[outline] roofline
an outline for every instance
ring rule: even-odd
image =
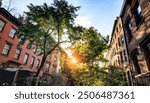
[[[111,44],[113,36],[117,22],[119,17],[117,17],[115,21],[114,22],[114,23],[111,35],[110,44]]]
[[[15,17],[11,14],[5,9],[4,8],[0,8],[0,14],[4,16],[6,18],[11,22],[17,26],[20,26],[21,24],[21,22]]]
[[[120,18],[123,13],[123,9],[124,11],[125,5],[127,0],[124,0],[123,4],[122,5],[120,13]]]

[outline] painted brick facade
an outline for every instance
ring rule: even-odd
[[[19,43],[20,38],[18,38],[18,32],[16,32],[14,38],[12,38],[9,36],[12,28],[14,28],[16,30],[18,29],[19,25],[21,25],[19,21],[3,8],[0,8],[0,20],[5,23],[3,28],[0,32],[0,64],[1,66],[18,67],[18,66],[33,72],[36,72],[37,70],[37,65],[39,61],[39,66],[41,62],[42,56],[39,56],[38,54],[39,49],[36,50],[36,52],[34,52],[35,46],[32,46],[31,49],[28,49],[27,46],[29,45],[29,41],[27,39],[23,44]],[[55,71],[57,71],[57,66],[56,67],[55,65],[58,65],[57,63],[59,59],[58,58],[57,54],[59,53],[57,52],[55,52],[51,54],[53,55],[48,57],[44,65],[44,69],[43,72],[50,71],[49,73],[51,74]],[[4,55],[3,53],[5,45],[5,44],[9,44],[11,46],[9,52],[8,50],[8,55]],[[18,59],[16,59],[14,58],[16,53],[17,48],[18,49],[22,51],[21,52]],[[27,63],[24,63],[24,59],[26,54],[28,55]],[[56,61],[53,60],[54,55],[55,55]],[[30,63],[33,62],[33,64]],[[34,57],[34,62],[33,60]],[[55,66],[55,67],[54,69],[54,65]],[[51,62],[52,60],[52,64]],[[54,63],[55,61],[55,64]],[[52,65],[53,63],[53,66]]]

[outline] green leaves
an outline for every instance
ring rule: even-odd
[[[103,55],[103,52],[106,50],[107,46],[107,42],[104,41],[104,37],[100,35],[97,30],[93,27],[91,27],[88,29],[85,28],[81,26],[76,26],[78,27],[73,27],[72,32],[72,34],[70,34],[71,39],[73,39],[74,43],[71,49],[74,51],[73,56],[74,57],[79,59],[80,61],[79,63],[73,66],[72,65],[70,66],[69,67],[73,76],[75,83],[75,85],[93,86],[100,86],[105,84],[104,78],[106,77],[107,72],[98,66],[98,62],[101,61],[105,61],[105,59]],[[81,57],[83,58],[81,59],[80,57]],[[75,53],[76,55],[74,55]],[[81,56],[77,56],[79,55]]]
[[[64,27],[65,29],[69,28],[70,25],[74,23],[74,18],[77,16],[76,11],[79,10],[79,7],[74,7],[73,5],[69,5],[67,1],[63,0],[54,0],[54,4],[53,2],[50,6],[45,3],[44,4],[39,6],[40,5],[35,5],[31,4],[27,6],[29,10],[28,12],[25,12],[26,16],[23,24],[20,28],[19,30],[22,36],[23,35],[24,35],[26,39],[33,41],[37,44],[41,46],[41,48],[46,49],[52,46],[47,44],[53,43],[49,41],[53,41],[52,38],[53,37],[57,37],[59,40],[62,36],[63,35],[63,31]],[[46,48],[43,48],[45,44],[46,45],[48,45],[44,47]],[[56,41],[59,42],[61,41]],[[55,45],[55,42],[54,43]]]
[[[104,37],[100,35],[94,27],[91,27],[88,29],[81,27],[77,27],[74,29],[76,34],[77,32],[78,34],[72,36],[75,38],[79,38],[77,39],[76,39],[75,43],[73,47],[74,50],[80,53],[85,56],[87,62],[89,62],[89,61],[98,59],[101,60],[102,58],[99,59],[98,57],[97,59],[98,56],[103,54],[103,53],[106,49],[108,47],[106,42],[102,40],[104,39]]]
[[[44,59],[45,58],[56,48],[58,47],[61,42],[62,44],[62,36],[64,35],[63,30],[69,28],[70,30],[73,24],[74,24],[74,20],[77,15],[76,12],[77,11],[79,10],[79,7],[75,7],[72,5],[68,4],[68,2],[64,0],[54,0],[54,1],[51,5],[47,5],[45,2],[43,5],[35,5],[31,4],[27,6],[29,10],[28,12],[25,12],[25,17],[22,26],[19,27],[20,36],[24,36],[24,38],[28,40],[41,49],[42,49],[43,52],[43,62],[39,69],[43,66],[46,59]],[[39,73],[39,70],[38,71]]]

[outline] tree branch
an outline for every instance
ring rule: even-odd
[[[55,51],[56,46],[57,48],[59,44],[59,42],[46,54],[49,55],[54,49]]]

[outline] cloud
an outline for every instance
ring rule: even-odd
[[[82,27],[90,28],[88,27],[92,26],[92,22],[88,16],[78,16],[75,20],[75,25],[84,26]]]

